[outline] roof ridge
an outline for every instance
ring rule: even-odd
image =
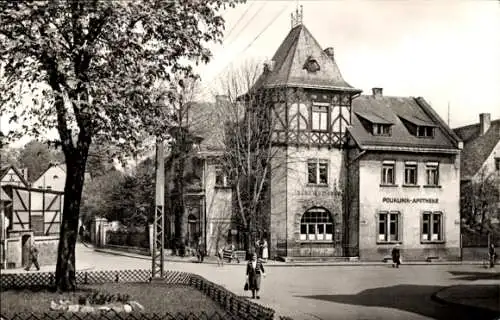
[[[288,69],[286,72],[286,77],[285,84],[289,82],[289,79],[293,63],[297,49],[296,50],[298,43],[297,39],[301,37],[300,36],[301,32],[303,32],[303,27],[305,27],[301,24],[295,27],[300,29],[295,37],[294,42],[293,40],[292,46],[290,46],[286,56],[284,57],[287,57],[289,52],[293,49],[291,58],[291,62],[289,66],[288,65]]]
[[[478,126],[481,124],[478,122],[476,123],[467,125],[459,127],[456,127],[452,130],[460,130],[468,128],[472,128],[473,127]],[[490,121],[490,125],[494,124],[496,125],[497,123],[500,124],[500,118],[498,119],[492,120]]]
[[[453,131],[432,107],[427,102],[423,97],[416,97],[418,98],[413,98],[420,107],[425,114],[434,121],[438,123],[450,140],[457,144],[454,146],[458,148],[463,148],[463,142],[461,138]],[[458,146],[462,143],[462,147]]]

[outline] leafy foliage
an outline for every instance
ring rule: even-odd
[[[37,1],[0,1],[0,61],[4,61],[1,84],[0,111],[9,111],[12,115],[10,120],[22,124],[18,131],[8,133],[13,140],[27,134],[38,136],[56,128],[60,138],[54,141],[63,148],[67,169],[66,189],[71,191],[65,198],[56,275],[58,288],[65,290],[75,288],[75,247],[79,212],[86,162],[92,141],[110,142],[122,151],[116,155],[135,154],[148,134],[166,136],[174,118],[166,104],[176,98],[176,88],[184,86],[184,79],[194,77],[192,64],[209,62],[212,53],[205,46],[210,42],[222,41],[224,21],[217,10],[236,5],[234,1],[211,0],[203,1],[180,1],[158,0],[154,1],[62,0],[41,0]],[[22,103],[28,98],[33,99],[31,104]],[[181,78],[174,81],[174,75]]]
[[[32,182],[40,176],[50,165],[58,163],[64,162],[64,156],[61,151],[56,149],[52,148],[45,143],[34,140],[29,142],[20,150],[19,159],[20,167],[28,169],[28,181]]]

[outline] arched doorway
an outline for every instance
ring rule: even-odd
[[[199,222],[196,216],[192,214],[191,213],[188,217],[188,222],[187,235],[188,245],[192,247],[195,247],[198,235],[199,229]]]

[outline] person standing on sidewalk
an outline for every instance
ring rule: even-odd
[[[400,253],[399,244],[395,244],[397,245],[392,249],[391,256],[392,254],[393,267],[399,268],[400,263],[401,265],[400,258]]]
[[[488,254],[489,252],[489,264],[490,268],[493,268],[495,264],[496,256],[495,244],[492,241],[490,244]]]
[[[265,273],[263,265],[260,259],[257,258],[257,254],[253,252],[252,259],[247,263],[246,274],[246,278],[248,285],[249,283],[249,288],[252,292],[252,298],[260,299],[259,293],[261,281],[261,276],[265,277]]]
[[[262,241],[262,258],[264,261],[265,263],[269,257],[269,253],[267,240],[264,238]]]
[[[28,271],[32,268],[31,267],[33,263],[39,272],[40,268],[38,261],[38,252],[39,254],[37,247],[33,244],[31,245],[30,252],[30,258],[28,264],[25,269],[27,271]]]

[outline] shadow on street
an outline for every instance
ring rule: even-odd
[[[374,307],[380,307],[391,308],[405,311],[440,320],[446,320],[450,319],[457,320],[467,320],[476,319],[493,320],[499,315],[491,310],[443,304],[433,301],[431,297],[436,292],[444,288],[443,286],[396,285],[398,286],[384,287],[365,290],[355,295],[319,295],[299,296],[305,298],[347,304]]]
[[[449,273],[453,275],[455,280],[467,280],[471,281],[482,280],[496,280],[500,279],[500,272],[471,272],[453,271],[449,271]]]

